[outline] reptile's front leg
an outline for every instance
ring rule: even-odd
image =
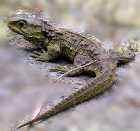
[[[36,51],[33,52],[31,56],[32,57],[39,61],[52,61],[57,58],[59,57],[60,53],[60,49],[58,44],[56,44],[50,43],[48,47],[47,45],[47,51],[46,51],[42,49],[42,52]]]

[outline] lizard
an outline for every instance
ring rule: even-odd
[[[41,15],[39,15],[34,12],[28,12],[22,11],[24,12],[17,13],[8,18],[8,25],[9,29],[16,33],[21,35],[32,44],[37,48],[32,53],[32,57],[37,60],[44,61],[54,61],[59,58],[64,58],[69,61],[73,64],[73,68],[77,69],[66,74],[66,76],[76,76],[82,74],[80,73],[85,73],[90,74],[91,77],[87,80],[85,85],[81,88],[69,96],[60,101],[60,102],[44,113],[39,115],[35,118],[22,124],[17,127],[18,129],[25,126],[30,126],[36,123],[49,118],[57,114],[77,105],[94,97],[102,93],[109,88],[111,88],[116,78],[115,70],[119,64],[125,64],[129,62],[135,58],[135,52],[128,48],[120,48],[108,51],[107,51],[101,46],[102,42],[98,39],[96,37],[92,38],[87,37],[84,35],[67,30],[68,29],[59,28],[55,26]],[[71,69],[67,69],[67,71],[69,70]]]

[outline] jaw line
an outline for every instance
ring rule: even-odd
[[[10,26],[9,25],[10,30],[11,30],[16,33],[21,35],[24,36],[23,32],[22,32],[18,29],[14,27]]]
[[[24,33],[19,29],[13,26],[9,25],[8,24],[9,29],[13,32],[17,34],[22,36],[23,38],[36,46],[37,48],[40,47],[40,44],[36,44],[39,43],[44,40],[39,40],[30,35],[26,33]]]

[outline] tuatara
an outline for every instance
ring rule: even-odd
[[[27,122],[17,127],[20,128],[27,125],[31,125],[35,122],[38,122],[51,117],[58,113],[63,111],[92,98],[102,93],[107,89],[110,88],[115,80],[115,70],[118,65],[127,63],[135,58],[135,53],[131,49],[127,48],[120,48],[112,50],[106,51],[102,46],[102,42],[94,37],[95,38],[90,38],[80,34],[69,31],[65,29],[56,27],[47,20],[40,15],[35,13],[25,12],[21,12],[11,16],[8,20],[8,26],[12,31],[22,35],[25,39],[29,41],[36,46],[36,51],[33,51],[32,55],[36,60],[47,61],[54,61],[58,58],[64,58],[72,63],[77,70],[67,73],[68,76],[75,76],[84,73],[90,74],[92,76],[87,81],[86,85],[71,95],[64,99],[59,103],[46,112]],[[81,66],[81,68],[77,68],[77,67]],[[85,65],[89,66],[84,66]]]

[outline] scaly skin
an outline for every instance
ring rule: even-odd
[[[99,39],[93,38],[89,38],[84,36],[77,33],[74,33],[65,29],[57,28],[55,27],[40,15],[33,13],[22,12],[13,16],[9,18],[8,25],[11,30],[23,36],[27,40],[31,42],[38,48],[42,51],[35,50],[32,55],[36,60],[47,61],[53,61],[58,58],[64,58],[69,61],[73,63],[73,67],[78,67],[84,65],[88,63],[93,62],[92,64],[83,68],[79,68],[78,70],[69,73],[68,76],[74,76],[83,73],[89,74],[94,77],[92,77],[88,80],[86,85],[74,93],[63,100],[51,109],[30,121],[19,126],[18,128],[20,128],[27,125],[31,125],[35,122],[41,121],[57,114],[58,113],[63,111],[92,98],[103,92],[107,89],[111,87],[115,79],[115,70],[118,63],[123,64],[127,63],[132,60],[135,56],[134,52],[128,48],[124,49],[120,48],[120,50],[112,50],[108,52],[101,46],[102,44]]]

